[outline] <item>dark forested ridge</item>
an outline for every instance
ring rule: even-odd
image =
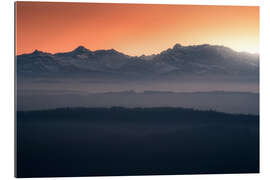
[[[94,116],[97,115],[100,120],[106,120],[110,121],[115,120],[124,120],[126,119],[121,119],[128,117],[125,115],[136,115],[144,117],[146,115],[151,115],[146,117],[148,119],[139,119],[135,116],[130,116],[132,117],[127,119],[125,121],[141,120],[145,121],[156,120],[165,120],[160,115],[162,114],[167,115],[171,115],[167,117],[170,118],[176,116],[185,117],[187,116],[193,120],[197,118],[202,118],[202,115],[208,118],[219,118],[219,120],[223,120],[227,119],[229,122],[230,118],[234,119],[243,120],[258,118],[257,114],[255,115],[233,114],[214,111],[215,110],[203,111],[189,108],[171,107],[164,107],[142,108],[129,108],[121,107],[101,108],[103,107],[89,108],[80,107],[72,108],[67,107],[65,108],[60,108],[44,110],[22,111],[17,111],[17,116],[20,118],[35,118],[51,120],[50,118],[60,118],[62,120],[71,119],[73,120],[78,119],[82,119],[90,121],[97,117]],[[166,119],[166,121],[170,121],[170,119]],[[176,120],[174,117],[172,120]],[[116,119],[112,118],[115,117]]]
[[[217,173],[252,173],[259,172],[259,116],[253,115],[229,114],[210,111],[201,111],[179,108],[128,108],[115,107],[111,108],[66,108],[51,110],[17,112],[17,177],[87,176],[114,175],[172,174]]]

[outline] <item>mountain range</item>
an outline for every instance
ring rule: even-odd
[[[17,73],[18,77],[33,78],[39,77],[52,78],[61,78],[66,77],[79,78],[124,79],[122,80],[139,79],[172,79],[176,80],[186,78],[204,78],[215,77],[225,79],[247,79],[251,81],[258,81],[259,77],[259,55],[235,51],[227,47],[222,46],[205,44],[201,45],[185,46],[176,43],[173,47],[163,51],[161,53],[148,56],[130,56],[112,49],[106,50],[100,50],[92,51],[82,46],[77,47],[74,51],[53,54],[36,50],[32,53],[28,54],[24,54],[16,56],[17,68]]]

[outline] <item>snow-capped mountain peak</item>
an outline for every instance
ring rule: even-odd
[[[91,52],[91,51],[83,46],[79,46],[72,51],[74,53],[87,53]]]
[[[246,53],[236,52],[229,48],[222,46],[205,45],[183,46],[179,44],[175,44],[174,46],[158,54],[150,56],[129,56],[117,51],[114,49],[91,51],[83,46],[79,46],[71,52],[51,54],[42,52],[37,50],[31,54],[17,56],[17,69],[22,75],[26,74],[30,76],[48,75],[55,76],[68,72],[70,76],[78,74],[89,77],[92,77],[94,71],[96,77],[110,77],[110,74],[123,78],[132,76],[137,77],[144,77],[148,76],[159,77],[172,77],[175,79],[180,78],[183,76],[205,76],[229,76],[233,75],[238,76],[251,76],[257,78],[259,73],[259,57]]]

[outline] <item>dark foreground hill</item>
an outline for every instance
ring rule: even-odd
[[[210,111],[197,111],[189,109],[175,108],[115,108],[80,108],[17,112],[17,177],[86,176],[113,175],[172,174],[219,173],[254,173],[259,172],[259,116],[251,115],[241,115],[221,113]]]

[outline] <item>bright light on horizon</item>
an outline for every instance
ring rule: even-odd
[[[99,49],[91,49],[86,46],[82,45],[79,45],[79,44],[70,49],[61,49],[53,51],[47,51],[43,49],[33,49],[28,52],[22,54],[26,54],[32,53],[36,50],[43,52],[50,53],[54,54],[55,53],[69,52],[74,50],[75,49],[80,46],[82,46],[91,51],[103,50],[114,49],[119,52],[123,53],[127,55],[134,56],[140,56],[144,55],[148,56],[161,53],[161,52],[173,47],[175,44],[179,44],[182,46],[195,46],[207,44],[214,46],[223,46],[231,49],[237,52],[244,52],[252,54],[259,54],[259,50],[257,46],[253,45],[250,45],[246,44],[241,47],[241,46],[234,45],[236,46],[230,45],[232,46],[228,45],[218,44],[202,43],[188,44],[187,44],[176,43],[172,44],[168,47],[163,49],[159,48],[153,49],[153,53],[148,54],[144,53],[131,55],[135,53],[130,53],[120,49],[112,48],[114,47],[109,48]],[[21,55],[21,54],[17,54],[17,55]]]

